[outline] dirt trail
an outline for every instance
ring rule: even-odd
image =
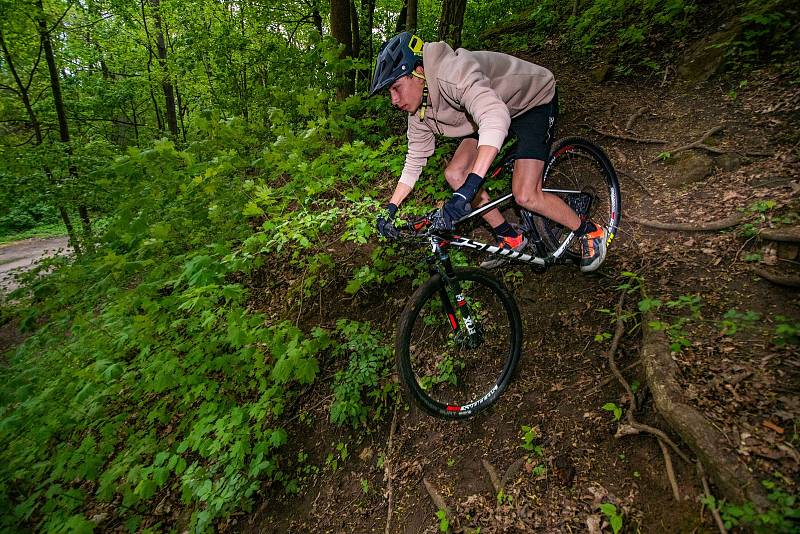
[[[13,274],[30,269],[40,260],[49,257],[66,253],[68,242],[68,237],[57,237],[53,238],[33,238],[0,245],[0,293],[6,293],[18,287]]]
[[[692,402],[728,438],[731,450],[761,480],[776,477],[790,493],[796,493],[800,468],[796,425],[800,418],[800,359],[796,348],[775,343],[776,317],[800,318],[800,302],[795,291],[778,288],[753,275],[743,256],[760,254],[761,243],[734,231],[699,233],[666,232],[635,225],[634,218],[675,222],[720,220],[763,200],[775,201],[777,213],[798,212],[794,186],[800,174],[789,133],[798,122],[798,95],[781,89],[767,73],[745,93],[732,97],[724,81],[693,87],[673,83],[597,84],[586,71],[565,61],[529,58],[553,68],[563,92],[559,136],[582,134],[604,146],[621,176],[623,214],[619,235],[600,273],[587,276],[565,266],[537,275],[522,267],[507,268],[524,276],[508,276],[524,316],[525,344],[519,376],[495,407],[465,423],[445,423],[412,411],[399,413],[394,445],[392,532],[439,532],[435,507],[422,482],[423,478],[436,487],[460,521],[456,532],[480,526],[480,532],[611,532],[599,504],[613,504],[630,532],[716,532],[716,526],[699,501],[704,492],[693,467],[672,456],[681,498],[675,502],[657,440],[645,434],[615,438],[617,424],[603,406],[612,402],[626,409],[629,402],[610,372],[604,356],[610,342],[595,340],[597,334],[615,331],[611,316],[601,309],[614,310],[620,271],[633,271],[646,279],[651,297],[666,302],[697,294],[702,311],[682,328],[687,345],[674,355],[682,373],[679,379]],[[383,463],[391,415],[375,433],[350,432],[327,425],[327,404],[322,394],[307,401],[310,417],[289,432],[301,437],[294,447],[320,468],[319,475],[303,477],[300,496],[288,498],[277,490],[247,522],[254,531],[384,532],[387,508]],[[640,338],[632,322],[615,359],[629,382],[637,385],[638,420],[667,431],[673,440],[680,442],[653,408],[639,361]],[[365,317],[386,316],[382,330],[391,332],[404,300],[395,287],[377,305],[364,298],[360,303]],[[735,335],[722,327],[725,312],[734,309],[760,313],[761,323],[743,324]],[[724,155],[699,147],[665,164],[658,154],[699,139],[718,128],[704,143]],[[323,461],[338,442],[348,443],[350,459],[335,472]],[[491,463],[501,478],[508,473],[505,500],[498,502],[483,460]],[[535,427],[542,455],[522,449],[522,425]],[[708,168],[688,183],[685,159],[700,159]],[[666,309],[663,319],[674,324],[688,308]],[[657,145],[634,143],[622,136],[665,140]],[[639,296],[633,295],[626,309],[635,310]],[[337,311],[352,316],[353,308]]]

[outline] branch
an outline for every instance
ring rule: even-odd
[[[595,132],[602,136],[617,139],[638,143],[649,144],[665,144],[668,142],[666,140],[643,138],[634,137],[616,134],[611,133],[600,130],[588,124],[584,124],[582,125],[590,130]]]
[[[641,219],[626,215],[625,219],[636,224],[656,229],[674,231],[716,231],[736,226],[742,222],[744,218],[743,214],[737,213],[725,219],[704,223],[666,223]]]
[[[691,143],[664,151],[672,155],[693,148],[700,148],[714,153],[721,154],[727,153],[727,152],[704,144],[707,139],[712,135],[722,130],[723,126],[716,126],[702,134],[701,138]],[[657,157],[648,163],[654,163],[660,160],[662,158]]]
[[[46,32],[48,35],[54,31],[60,24],[71,8],[72,8],[73,4],[69,3],[66,8],[62,15],[60,16],[50,29],[49,28]]]
[[[28,91],[32,83],[34,75],[37,72],[39,63],[40,62],[43,50],[43,44],[40,38],[36,61],[31,69],[29,78],[24,90]]]
[[[5,84],[0,84],[0,89],[6,90],[11,92],[17,95],[17,96],[21,96],[21,95],[18,90],[12,87]]]

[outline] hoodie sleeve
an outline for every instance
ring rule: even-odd
[[[435,138],[433,133],[422,120],[421,122],[416,114],[409,114],[407,134],[408,140],[408,149],[403,170],[399,181],[412,188],[420,176],[428,158],[434,153],[435,145]]]
[[[482,71],[480,65],[471,52],[464,49],[459,49],[452,58],[446,68],[442,66],[439,73],[447,72],[446,80],[441,81],[441,93],[451,106],[464,109],[478,125],[479,145],[488,145],[500,149],[508,133],[511,121],[510,113],[508,107],[491,87],[489,80]]]

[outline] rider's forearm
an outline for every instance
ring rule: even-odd
[[[412,189],[410,186],[402,182],[398,182],[390,201],[393,205],[399,206],[403,201],[410,193]]]
[[[472,168],[471,172],[485,178],[487,172],[498,153],[498,149],[489,145],[480,145],[478,148],[478,154]]]

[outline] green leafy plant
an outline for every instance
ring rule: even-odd
[[[616,506],[610,503],[602,503],[600,506],[600,511],[606,516],[613,531],[616,534],[622,529],[623,523],[623,517],[618,511]]]
[[[795,495],[791,495],[778,488],[774,482],[765,479],[762,484],[769,491],[768,496],[771,506],[768,510],[761,512],[749,501],[738,506],[724,501],[718,501],[712,496],[703,498],[703,504],[711,509],[718,509],[725,527],[729,529],[736,527],[753,531],[759,533],[786,533],[795,532],[797,523],[800,518],[800,509]]]
[[[439,522],[438,527],[440,532],[447,532],[450,530],[450,526],[446,511],[441,509],[436,511],[436,516]]]
[[[602,409],[609,412],[613,414],[614,421],[620,421],[622,414],[622,409],[615,403],[610,402],[603,405]]]
[[[522,448],[540,457],[543,456],[543,450],[541,446],[536,443],[538,436],[536,429],[527,425],[521,425],[522,444]]]
[[[370,416],[380,418],[385,412],[396,392],[396,385],[389,380],[390,366],[392,351],[390,347],[384,344],[382,337],[371,325],[343,319],[337,322],[337,332],[341,340],[332,353],[338,359],[348,358],[346,366],[335,374],[333,383],[334,399],[330,409],[331,421],[337,424],[349,424],[354,427],[365,424]]]
[[[721,334],[729,336],[734,335],[740,328],[753,326],[755,322],[759,320],[761,316],[757,313],[752,311],[740,312],[734,308],[726,312],[720,322]]]
[[[800,345],[800,322],[781,315],[776,316],[776,322],[773,339],[775,344],[779,346],[792,345]]]

